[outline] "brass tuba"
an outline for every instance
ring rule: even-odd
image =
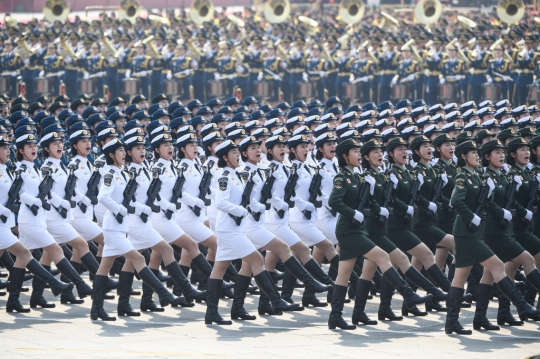
[[[342,20],[346,23],[351,25],[356,23],[360,21],[363,16],[365,11],[365,7],[362,0],[342,0],[339,5],[339,9],[338,12]]]
[[[504,22],[508,24],[516,23],[521,20],[524,15],[525,11],[525,6],[523,0],[500,0],[496,7],[496,11],[499,18]]]
[[[419,23],[426,24],[431,24],[437,22],[442,14],[442,6],[439,0],[422,0],[417,3],[414,11],[416,19]]]
[[[196,24],[200,25],[206,22],[211,21],[214,15],[214,7],[213,3],[209,0],[195,0],[190,7],[190,11],[189,14],[191,18]]]
[[[45,19],[49,21],[49,22],[53,22],[57,20],[62,21],[66,20],[70,11],[70,7],[66,0],[47,0],[44,5],[43,10],[44,15]]]
[[[136,18],[141,14],[142,8],[138,0],[122,0],[118,7],[118,14],[120,20],[126,19],[133,24]]]
[[[271,23],[280,23],[286,21],[290,14],[291,8],[289,0],[268,0],[264,5],[264,14],[267,20]]]

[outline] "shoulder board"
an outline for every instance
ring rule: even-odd
[[[20,168],[22,171],[26,171],[27,167],[27,165],[25,164],[21,164]]]
[[[109,172],[110,174],[114,174],[115,172],[115,170],[114,169],[110,169]]]
[[[210,169],[214,167],[214,163],[215,163],[213,160],[209,160],[208,163],[207,167]]]
[[[326,164],[325,162],[321,162],[320,165],[321,169],[323,169]]]
[[[47,161],[45,164],[45,165],[50,167],[51,165],[52,167],[53,163],[52,161]]]
[[[249,166],[246,166],[244,169],[244,171],[249,173],[250,169]]]
[[[163,167],[164,166],[163,163],[159,162],[160,163],[157,163],[158,168],[159,167]]]
[[[229,175],[229,171],[227,170],[226,170],[222,172],[222,176],[226,177],[227,176]]]

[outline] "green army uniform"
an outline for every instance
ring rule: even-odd
[[[423,184],[420,188],[418,194],[417,208],[413,220],[413,233],[420,238],[422,242],[426,244],[430,248],[434,248],[447,234],[436,227],[437,219],[437,213],[432,212],[429,207],[434,195],[434,189],[437,179],[437,175],[431,166],[422,162],[418,162],[416,166],[411,172],[414,178],[423,175]],[[417,137],[411,142],[410,147],[411,151],[418,150],[422,144],[426,143],[431,144],[431,141],[427,137],[422,135]]]
[[[388,253],[390,253],[398,247],[387,237],[388,218],[385,222],[379,222],[380,212],[380,207],[384,206],[385,198],[385,187],[393,185],[387,178],[385,174],[373,167],[369,167],[363,174],[372,176],[375,180],[374,194],[370,197],[371,201],[371,207],[365,212],[366,216],[366,228],[370,239],[378,246]],[[369,153],[369,151],[375,148],[381,148],[381,142],[377,140],[370,140],[361,148],[362,155]],[[390,211],[390,207],[386,209]]]
[[[456,261],[456,268],[468,267],[482,262],[488,259],[494,255],[493,251],[488,247],[481,237],[481,226],[470,230],[469,226],[474,217],[474,212],[477,206],[477,200],[483,186],[482,180],[476,172],[466,168],[461,168],[458,173],[455,179],[455,186],[451,198],[451,204],[457,213],[452,232],[454,236],[456,251],[455,255]]]
[[[328,201],[330,207],[339,214],[336,227],[336,235],[340,248],[340,261],[361,257],[377,246],[367,237],[367,231],[365,225],[365,219],[361,224],[354,219],[356,207],[358,209],[358,200],[359,192],[364,181],[359,174],[348,168],[342,168],[338,174],[334,177],[333,184],[333,188]],[[347,140],[339,144],[349,142],[343,146],[348,146],[350,142],[354,144],[353,140]],[[350,145],[349,149],[355,146]]]
[[[492,179],[495,185],[492,195],[488,201],[490,204],[486,206],[487,218],[484,222],[482,228],[482,235],[486,243],[500,259],[504,262],[510,261],[520,255],[524,250],[522,246],[513,238],[514,234],[512,224],[507,222],[506,226],[500,225],[503,220],[504,213],[503,209],[507,203],[507,192],[509,188],[509,183],[506,176],[500,171],[490,168],[486,168],[486,176]],[[481,151],[482,156],[497,148],[505,148],[499,140],[493,140],[487,142],[482,146]]]
[[[452,233],[453,225],[455,221],[455,212],[451,206],[450,208],[450,200],[454,186],[455,178],[457,174],[457,167],[452,160],[446,161],[440,158],[433,167],[433,169],[439,177],[443,173],[447,174],[448,183],[442,188],[440,197],[437,204],[438,208],[436,226],[441,229],[446,234]],[[455,142],[455,139],[449,137],[447,133],[439,136],[434,139],[433,144],[435,148],[441,145],[445,142],[451,141]]]

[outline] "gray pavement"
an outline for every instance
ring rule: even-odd
[[[6,297],[0,297],[0,340],[2,351],[0,358],[177,358],[296,358],[437,358],[518,358],[540,352],[540,323],[528,322],[522,327],[504,327],[498,332],[474,331],[472,336],[447,336],[444,332],[445,314],[434,313],[422,318],[406,318],[400,322],[381,322],[377,325],[368,327],[360,326],[354,331],[329,331],[326,324],[330,308],[309,309],[274,317],[265,316],[249,322],[236,322],[231,326],[205,326],[204,321],[205,305],[197,304],[194,308],[178,309],[168,307],[164,313],[146,314],[133,318],[120,318],[115,322],[92,322],[89,318],[91,301],[88,297],[83,305],[69,306],[60,304],[48,291],[47,299],[57,303],[57,308],[48,310],[33,310],[28,314],[9,314],[5,312]],[[462,310],[462,324],[471,330],[474,307]],[[256,314],[257,297],[248,295],[245,306],[252,314]],[[375,319],[379,297],[368,301],[367,313]],[[229,317],[232,300],[220,301],[220,312],[225,317]],[[108,300],[105,309],[112,315],[116,315],[116,300]],[[488,317],[494,321],[496,316],[496,302],[491,302]],[[343,311],[349,322],[354,303],[349,303]],[[401,307],[401,298],[395,294],[393,307],[397,313]],[[26,307],[29,302],[29,293],[22,293],[21,300]],[[138,309],[140,297],[132,297],[131,304]],[[301,290],[296,290],[294,300],[300,300]],[[134,284],[134,288],[141,288],[139,282]]]

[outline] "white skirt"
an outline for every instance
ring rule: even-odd
[[[266,223],[267,229],[277,237],[285,242],[290,248],[301,240],[296,233],[290,228],[288,224],[284,223]]]
[[[211,230],[215,232],[216,224],[217,217],[212,218],[208,217],[209,225]]]
[[[178,225],[191,237],[198,243],[200,243],[206,240],[215,233],[202,222],[187,222],[177,221]]]
[[[123,255],[129,252],[134,249],[133,245],[131,243],[127,238],[126,233],[118,231],[104,230],[104,247],[102,257],[114,257]]]
[[[308,247],[314,246],[322,241],[326,238],[322,232],[316,227],[314,222],[290,222],[290,227]]]
[[[47,225],[42,225],[24,224],[19,226],[19,238],[22,243],[30,250],[46,247],[56,243],[54,239],[51,235],[47,230]]]
[[[186,233],[178,225],[173,219],[169,220],[165,219],[160,219],[162,218],[156,219],[154,216],[152,223],[154,228],[161,236],[167,243],[172,243]]]
[[[69,242],[80,236],[77,232],[68,221],[46,221],[48,231],[59,245]]]
[[[104,205],[100,204],[99,204],[94,207],[94,214],[96,218],[98,226],[101,227],[103,227],[103,222],[107,209]]]
[[[319,229],[323,234],[333,245],[337,245],[338,243],[335,231],[337,223],[337,217],[334,218],[329,220],[322,220],[324,221],[319,220],[316,224],[317,229]]]
[[[273,240],[276,236],[270,232],[263,226],[259,226],[251,231],[245,233],[246,237],[252,242],[256,249],[260,249],[265,247],[269,242]]]
[[[10,228],[4,226],[0,226],[0,250],[6,249],[12,246],[18,242],[19,242],[19,239],[12,233]]]
[[[141,250],[153,247],[164,239],[161,236],[152,226],[148,225],[149,226],[144,226],[131,228],[128,232],[128,238],[131,243],[136,250]]]
[[[239,259],[244,257],[256,251],[257,250],[252,243],[243,233],[235,232],[219,232],[219,230],[216,234],[218,239],[217,240],[217,246],[216,261],[225,261]]]
[[[88,241],[92,240],[101,234],[102,232],[101,228],[94,222],[88,218],[79,217],[74,220],[70,222],[72,226],[79,234],[84,240]]]

